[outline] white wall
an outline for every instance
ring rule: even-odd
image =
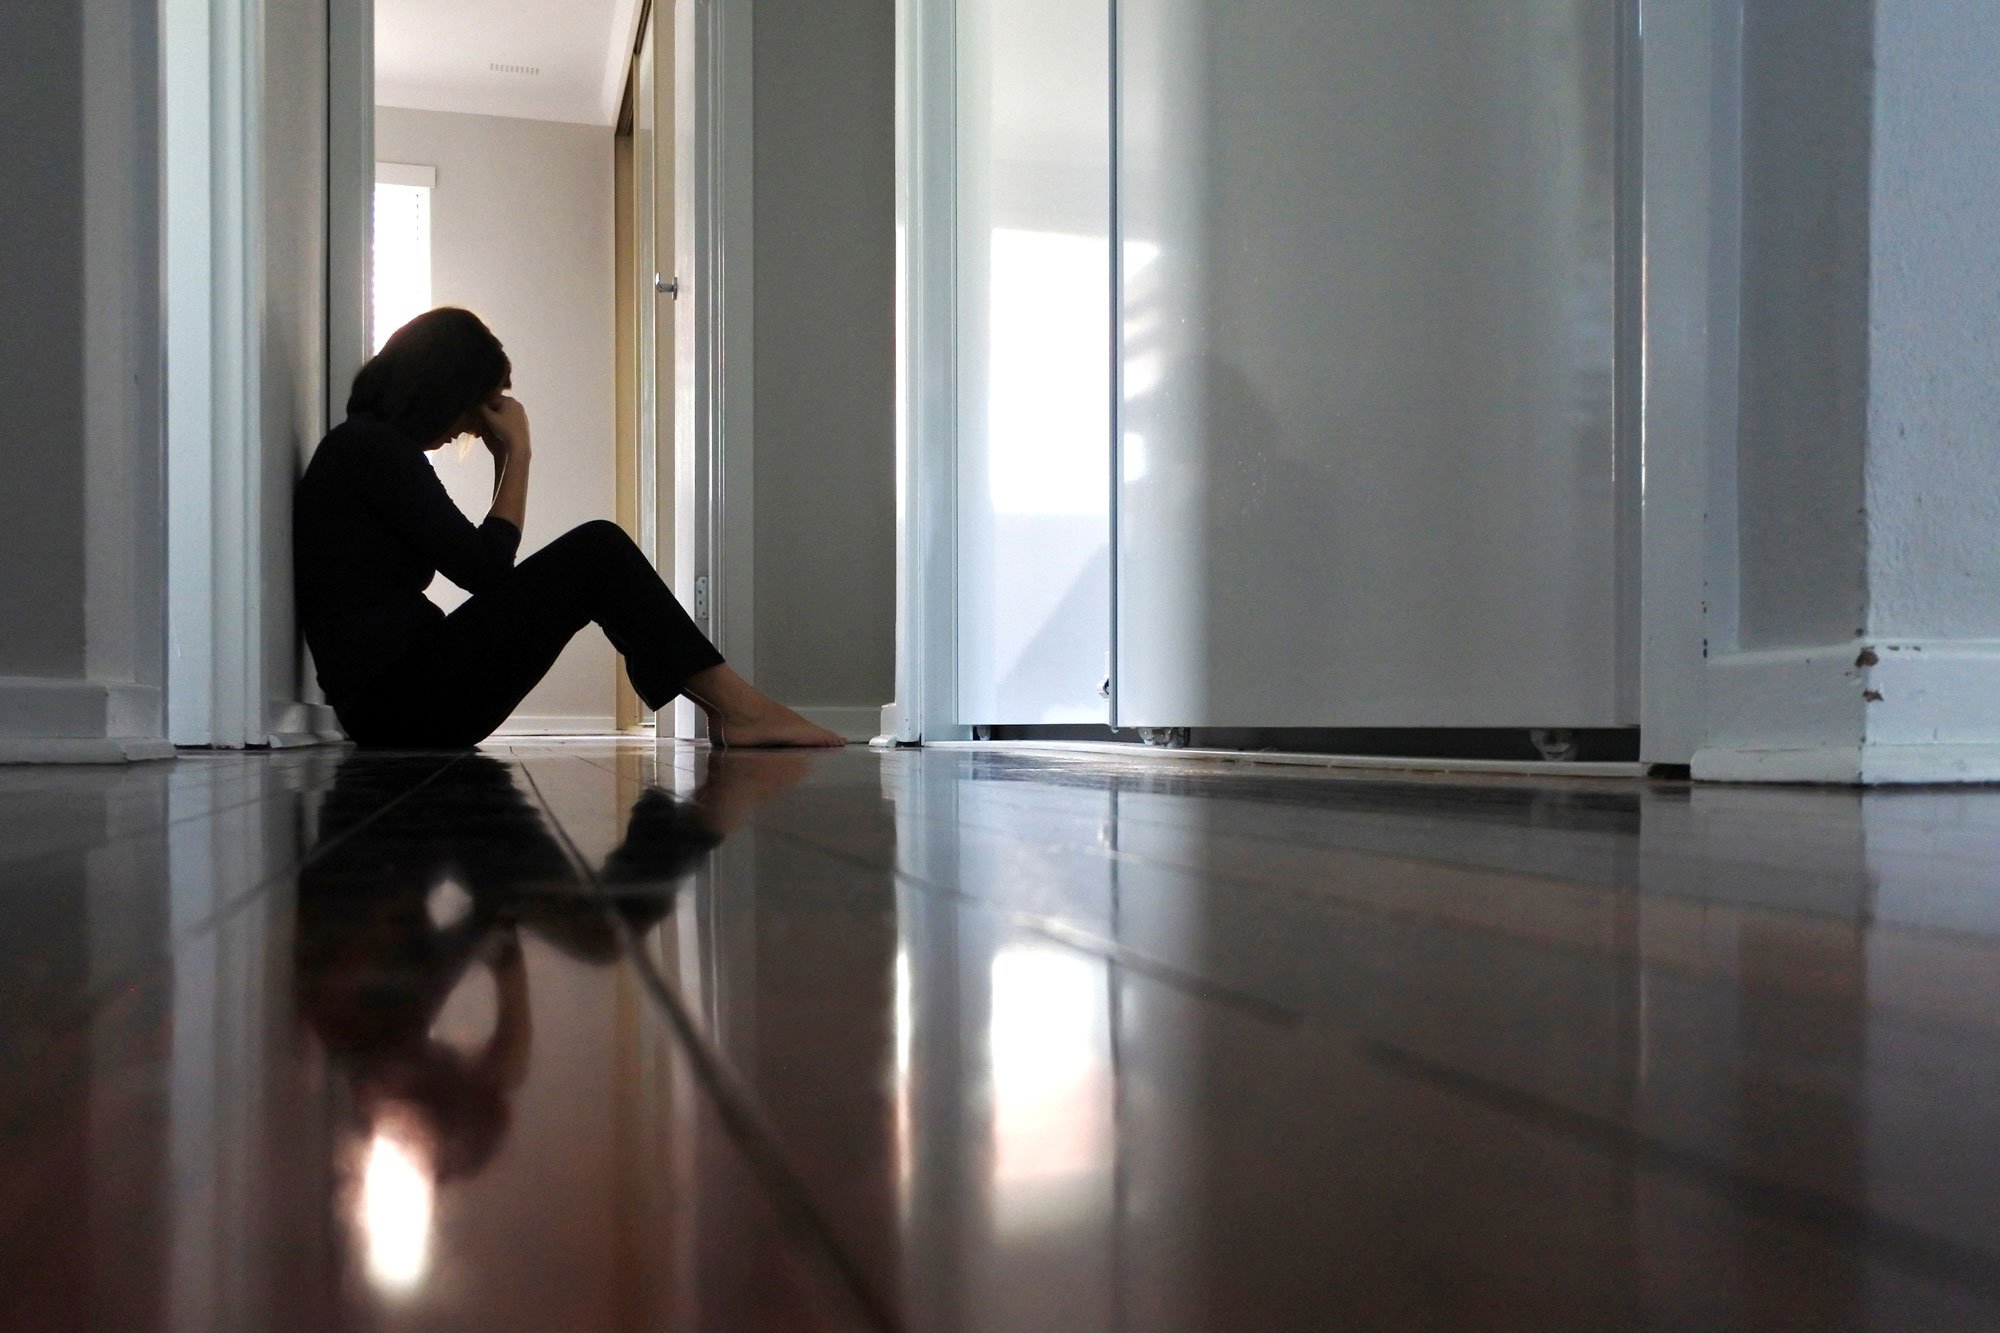
[[[7,481],[0,502],[0,758],[122,758],[164,747],[163,408],[158,209],[160,97],[159,6],[146,0],[12,0],[0,10],[0,161],[10,183],[0,203],[0,386],[14,421],[0,446]]]
[[[0,676],[83,675],[83,442],[84,126],[79,101],[83,55],[81,15],[59,0],[27,0],[0,10],[0,107],[11,128],[0,140],[0,168],[15,185],[0,198],[0,306],[10,313],[0,324],[0,389],[17,421],[34,427],[10,432],[4,453],[9,477],[34,479],[0,489],[0,565],[10,572],[0,584]]]
[[[1872,284],[1869,494],[1871,633],[1887,637],[2000,639],[2000,245],[1994,233],[2000,202],[2000,32],[1991,0],[1878,0],[1876,11]]]
[[[894,696],[895,549],[894,164],[895,12],[890,0],[829,4],[822,0],[757,0],[754,51],[755,143],[755,673],[758,686],[795,707],[853,710],[872,732],[877,710]]]
[[[614,135],[610,128],[377,106],[377,159],[434,166],[438,176],[433,201],[433,297],[436,304],[463,306],[481,315],[505,345],[514,366],[515,393],[530,412],[535,448],[523,557],[585,521],[614,515],[615,344],[613,243]],[[608,726],[614,712],[616,656],[597,629],[586,627],[516,712],[515,719],[572,719],[568,726]],[[476,444],[467,455],[450,445],[435,456],[449,491],[477,522],[491,499],[491,465]],[[458,590],[439,578],[431,596],[449,609],[464,599]]]
[[[1744,574],[1739,611],[1741,647],[1757,650],[1842,641],[1861,633],[1866,610],[1863,470],[1868,402],[1867,364],[1870,22],[1872,0],[1747,0],[1743,28],[1743,217],[1739,530]]]
[[[291,512],[293,488],[326,428],[327,234],[327,17],[325,0],[270,7],[265,14],[264,149],[261,160],[264,247],[259,349],[261,358],[262,532],[263,683],[267,734],[284,729],[286,711],[301,697],[301,653],[292,586]]]
[[[1707,665],[1708,734],[1692,765],[1697,778],[1878,783],[2000,781],[2000,453],[1995,447],[1995,348],[2000,339],[2000,254],[1992,240],[2000,103],[1988,73],[2000,53],[1990,5],[1969,0],[1746,0],[1743,33],[1742,422],[1733,447],[1740,635],[1712,634]]]

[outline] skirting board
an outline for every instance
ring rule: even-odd
[[[1767,783],[1866,786],[2000,784],[2000,745],[1862,745],[1858,746],[1774,750],[1706,748],[1696,753],[1691,771],[1697,781],[1721,783]]]
[[[506,736],[541,735],[587,735],[596,736],[617,734],[616,718],[610,715],[517,715],[509,718],[494,734]]]
[[[29,739],[0,737],[0,765],[35,764],[65,764],[106,765],[172,759],[178,751],[166,738],[89,738]]]
[[[880,733],[882,711],[881,707],[845,706],[795,706],[797,712],[816,724],[835,732],[851,743],[869,743]]]
[[[1707,675],[1710,717],[1708,741],[1693,757],[1693,776],[1700,781],[1878,785],[1986,783],[2000,781],[2000,640],[1879,641],[1858,639],[1845,644],[1734,655],[1712,660]]]
[[[1100,754],[1138,760],[1222,760],[1253,764],[1377,771],[1465,774],[1498,774],[1582,778],[1638,779],[1647,776],[1646,764],[1617,762],[1555,762],[1520,760],[1466,760],[1201,748],[1177,749],[1098,741],[926,741],[924,748],[1011,753]]]
[[[125,682],[24,677],[0,677],[0,764],[116,764],[173,757],[175,751],[164,736],[147,734],[164,719],[159,689]]]
[[[327,704],[297,702],[284,706],[267,735],[266,744],[272,749],[285,749],[343,742],[347,739],[332,708]]]
[[[160,691],[156,687],[85,679],[22,677],[0,677],[0,737],[43,740],[97,739],[143,734],[159,726],[163,710]]]

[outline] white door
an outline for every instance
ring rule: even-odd
[[[1117,720],[1124,726],[1608,726],[1637,722],[1620,682],[1620,457],[1614,419],[1619,6],[1606,0],[1353,0],[1120,0],[1120,242],[1123,281],[1117,597]]]
[[[1111,628],[1112,241],[1110,14],[1108,0],[964,0],[957,6],[958,318],[958,715],[972,723],[1061,724],[1108,722]]]

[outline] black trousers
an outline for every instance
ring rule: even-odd
[[[478,594],[422,634],[398,662],[351,699],[336,704],[337,714],[352,740],[367,747],[467,748],[491,734],[545,675],[569,640],[586,624],[595,621],[624,659],[629,679],[648,707],[661,708],[679,694],[691,676],[723,661],[631,539],[611,521],[596,521],[579,526],[518,564],[503,580]]]

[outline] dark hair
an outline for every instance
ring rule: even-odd
[[[398,329],[355,376],[347,406],[348,416],[365,415],[395,427],[424,445],[451,431],[463,415],[509,383],[512,366],[500,342],[477,316],[464,309],[443,307],[421,314]]]

